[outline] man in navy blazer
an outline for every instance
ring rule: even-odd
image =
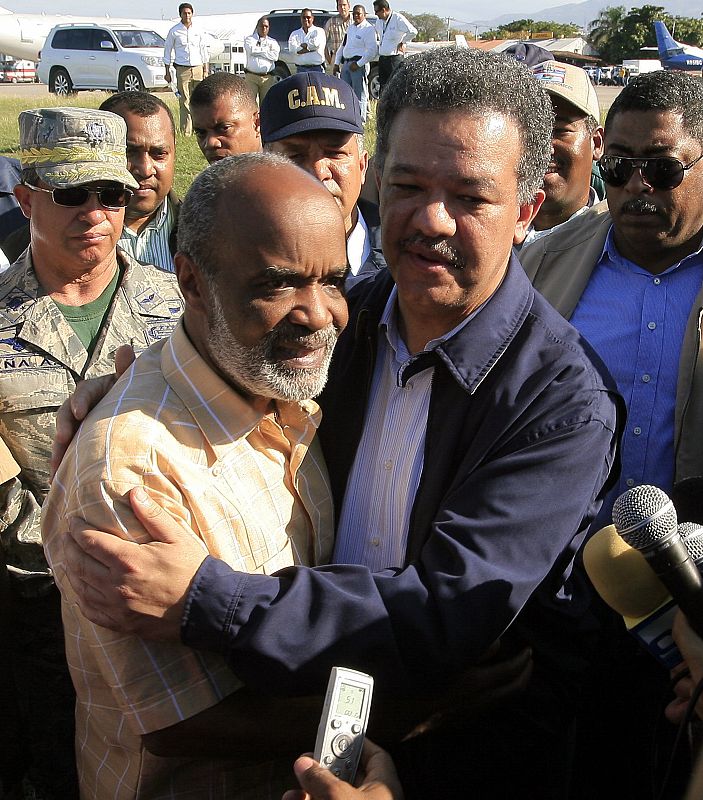
[[[460,797],[470,789],[476,797],[564,797],[569,769],[568,734],[590,650],[588,595],[577,559],[590,525],[613,479],[621,404],[609,375],[587,343],[532,288],[511,248],[523,238],[544,196],[540,184],[550,157],[552,110],[548,95],[519,63],[477,51],[438,48],[404,61],[391,78],[379,105],[377,150],[383,243],[388,269],[349,294],[350,323],[338,342],[328,384],[320,400],[325,415],[320,431],[338,518],[333,566],[311,569],[296,566],[272,576],[242,574],[194,549],[181,532],[160,533],[156,505],[142,506],[141,519],[156,513],[159,542],[141,546],[104,540],[98,532],[75,529],[74,581],[86,615],[98,623],[150,637],[179,638],[189,646],[222,652],[241,679],[264,692],[297,693],[323,690],[330,667],[341,664],[373,673],[380,694],[413,695],[446,685],[500,639],[507,654],[529,647],[535,664],[527,691],[501,708],[461,721],[458,727],[414,739],[395,750],[408,797]]]

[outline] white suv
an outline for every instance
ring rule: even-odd
[[[38,74],[40,81],[48,85],[50,92],[64,96],[81,89],[93,89],[137,91],[168,88],[164,76],[163,54],[165,41],[157,32],[135,26],[121,24],[115,27],[88,23],[74,24],[61,24],[52,28],[39,55]]]

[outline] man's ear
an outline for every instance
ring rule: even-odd
[[[207,314],[210,304],[210,296],[208,283],[200,268],[196,265],[188,255],[179,251],[174,255],[175,271],[180,289],[187,306],[199,314]]]
[[[593,148],[593,161],[599,160],[604,151],[604,131],[603,127],[598,125],[592,136]]]
[[[25,184],[17,184],[14,189],[13,192],[19,204],[21,210],[23,214],[27,219],[31,219],[31,209],[33,196],[33,192]]]
[[[361,177],[361,181],[362,187],[364,183],[365,183],[369,166],[369,156],[367,151],[363,150],[359,155],[360,163]]]
[[[535,194],[535,196],[531,203],[527,203],[519,206],[519,214],[516,221],[513,242],[516,245],[521,244],[524,240],[530,225],[536,216],[546,196],[543,189],[539,189]]]
[[[257,135],[260,139],[260,111],[258,110],[254,112],[253,119],[254,128]]]

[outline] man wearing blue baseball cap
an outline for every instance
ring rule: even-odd
[[[381,251],[379,210],[376,204],[359,198],[367,173],[368,157],[363,138],[364,131],[359,101],[350,86],[338,78],[322,73],[305,72],[289,77],[271,88],[262,102],[260,112],[261,136],[265,149],[284,154],[323,183],[337,201],[344,218],[350,269],[346,284],[347,288],[375,274],[386,265]]]

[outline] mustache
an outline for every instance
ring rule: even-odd
[[[406,239],[400,241],[400,247],[405,248],[415,245],[419,245],[430,252],[438,255],[449,263],[453,267],[460,270],[464,270],[466,266],[466,261],[456,248],[445,239],[433,239],[418,233]]]
[[[645,199],[645,198],[638,197],[627,200],[621,207],[621,213],[642,214],[653,214],[658,213],[659,209],[654,203]]]
[[[294,344],[313,349],[323,347],[330,348],[334,346],[341,331],[338,327],[331,323],[326,327],[316,331],[311,331],[307,327],[291,323],[286,320],[283,320],[264,336],[262,342],[270,354],[279,344]]]

